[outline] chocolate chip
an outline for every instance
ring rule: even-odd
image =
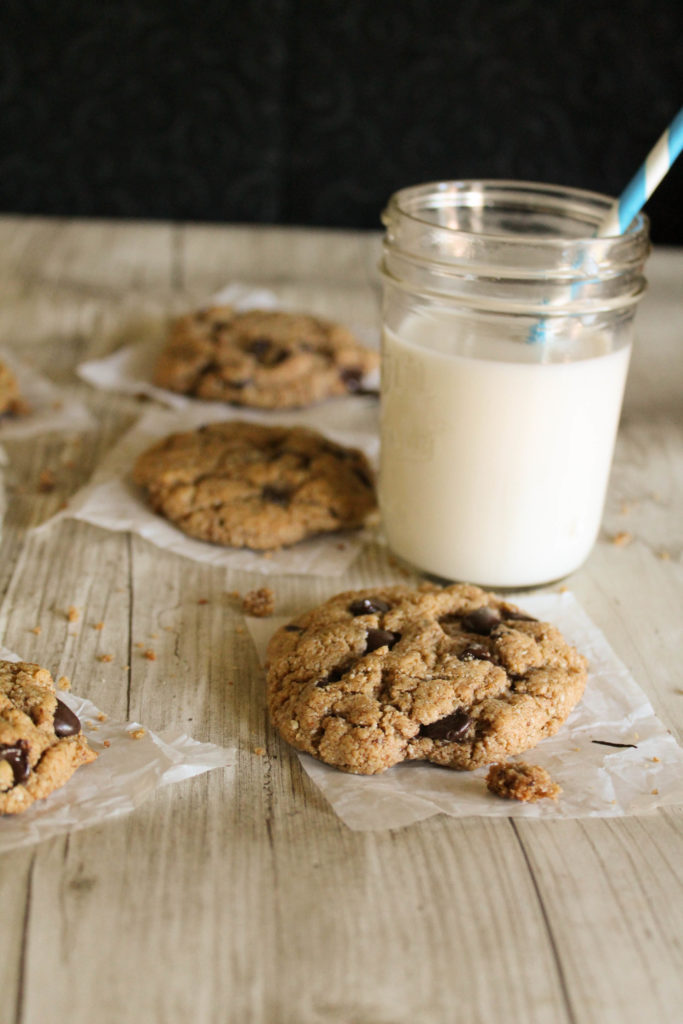
[[[386,645],[390,650],[400,639],[402,635],[391,631],[382,629],[368,629],[366,636],[366,644],[365,653],[368,653]]]
[[[357,367],[349,367],[340,370],[340,376],[348,391],[353,393],[359,391],[362,384],[363,372],[361,368]]]
[[[460,661],[487,660],[493,663],[497,660],[495,654],[482,644],[476,643],[471,643],[458,656]]]
[[[53,727],[56,735],[61,738],[76,735],[80,732],[81,728],[80,722],[78,718],[65,703],[57,698],[57,708],[54,716]]]
[[[261,492],[261,496],[263,500],[286,508],[290,503],[291,492],[284,488],[271,485],[266,485]]]
[[[330,670],[327,676],[316,683],[316,687],[323,687],[331,683],[340,681],[349,665],[344,666],[337,666]]]
[[[476,633],[480,635],[490,635],[493,629],[501,623],[502,619],[500,614],[497,610],[484,606],[470,613],[462,619],[462,628],[467,631]]]
[[[435,740],[444,740],[452,742],[457,742],[463,739],[472,721],[469,715],[462,709],[458,709],[454,713],[432,723],[421,726],[419,735]]]
[[[373,488],[373,483],[371,479],[365,471],[358,467],[354,467],[353,471],[356,476],[363,484],[365,486],[371,489]]]
[[[367,614],[383,613],[387,612],[392,608],[389,603],[378,597],[373,596],[371,597],[354,600],[348,607],[348,611],[355,616]]]
[[[282,347],[267,338],[256,338],[249,342],[246,347],[247,351],[254,356],[260,364],[267,366],[276,366],[290,357],[291,353],[288,349]]]
[[[523,612],[509,609],[503,609],[503,615],[505,620],[526,621],[530,621],[535,622],[540,620]]]
[[[9,764],[13,774],[14,785],[20,784],[26,781],[30,775],[29,750],[27,741],[21,739],[12,744],[6,744],[0,745],[0,760],[5,760]]]
[[[298,626],[294,624],[287,624],[284,626],[284,630],[290,632],[303,632],[303,627]]]

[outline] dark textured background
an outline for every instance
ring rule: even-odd
[[[508,177],[562,183],[617,194],[683,101],[683,0],[505,0],[240,0],[0,0],[0,210],[37,213],[378,227],[381,207],[395,188],[442,177]],[[654,241],[683,244],[683,157],[648,206]]]

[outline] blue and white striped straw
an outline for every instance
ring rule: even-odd
[[[597,231],[597,236],[607,236],[623,234],[659,184],[683,149],[683,107],[657,142],[640,168],[626,187],[619,198],[614,202],[607,215]]]
[[[683,149],[683,109],[682,107],[669,126],[656,143],[637,172],[626,187],[618,199],[614,201],[603,221],[595,232],[596,237],[616,236],[626,232],[631,223],[655,190]],[[529,329],[527,341],[533,344],[541,343],[547,339],[548,325],[547,320],[540,320]]]

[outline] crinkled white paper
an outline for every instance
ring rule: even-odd
[[[157,788],[187,779],[215,768],[233,768],[235,761],[235,751],[207,743],[201,743],[182,733],[155,734],[146,729],[140,738],[132,738],[131,733],[144,727],[135,722],[124,723],[109,719],[99,721],[100,710],[89,701],[66,691],[58,691],[59,698],[79,717],[84,735],[98,756],[96,761],[80,767],[66,784],[18,815],[0,815],[0,853],[47,839],[63,833],[88,827],[131,811],[149,797]],[[21,660],[18,656],[0,646],[0,658],[9,661]],[[111,744],[105,748],[104,740]]]
[[[346,774],[319,762],[308,755],[299,754],[302,766],[347,826],[358,831],[399,828],[441,812],[454,817],[472,816],[556,819],[621,816],[646,813],[665,805],[683,803],[683,751],[653,712],[650,702],[573,596],[567,593],[559,595],[541,594],[517,598],[518,603],[536,617],[555,623],[567,639],[589,658],[590,672],[584,697],[556,736],[546,739],[519,758],[545,767],[563,790],[557,802],[547,799],[529,805],[493,796],[485,787],[486,768],[472,772],[447,770],[422,762],[402,763],[377,776],[365,777]],[[248,619],[247,623],[263,663],[269,636],[287,619]],[[626,748],[604,746],[593,741],[634,745]]]
[[[165,550],[214,565],[264,573],[297,573],[332,575],[343,573],[358,553],[367,533],[361,530],[326,535],[265,554],[246,549],[230,548],[191,538],[149,508],[143,490],[132,483],[130,474],[137,455],[169,433],[194,429],[204,423],[231,420],[273,423],[272,417],[256,411],[214,405],[207,408],[204,402],[201,408],[189,408],[172,412],[165,410],[149,410],[105,457],[89,484],[74,495],[63,510],[38,528],[42,532],[56,521],[66,517],[80,519],[110,530],[135,532]],[[328,403],[324,414],[317,408],[281,413],[277,418],[278,424],[299,424],[321,430],[331,439],[345,445],[362,449],[372,463],[376,463],[379,445],[376,402],[369,397],[351,396],[343,401]]]
[[[5,440],[21,439],[58,431],[84,431],[93,429],[96,424],[94,418],[83,403],[70,395],[66,396],[62,389],[9,351],[0,350],[0,360],[8,366],[16,377],[21,397],[28,405],[28,412],[19,416],[0,418],[0,439]]]
[[[107,357],[81,363],[76,371],[81,378],[97,388],[138,396],[145,395],[175,409],[200,408],[213,408],[217,403],[177,393],[157,386],[152,383],[155,365],[166,340],[162,331],[158,336],[121,347]],[[264,309],[277,309],[281,307],[273,293],[263,289],[254,289],[238,283],[231,283],[209,298],[205,305],[230,305],[241,312],[255,308]],[[377,345],[378,332],[354,326],[353,330],[370,348]],[[367,387],[378,387],[378,378],[378,373],[366,381]],[[277,412],[271,412],[270,421],[279,416]]]

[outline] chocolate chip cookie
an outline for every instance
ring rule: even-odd
[[[26,411],[26,406],[20,396],[18,385],[15,377],[11,370],[0,360],[0,417],[5,416],[17,415]]]
[[[266,310],[238,312],[229,306],[216,306],[180,318],[172,325],[167,345],[156,367],[154,382],[164,388],[205,399],[270,409],[308,406],[327,398],[361,390],[366,374],[378,366],[378,354],[366,348],[344,327],[322,318],[309,315]]]
[[[274,723],[289,744],[347,772],[373,775],[403,760],[427,760],[446,767],[470,770],[521,752],[556,732],[584,693],[587,671],[586,661],[553,626],[530,617],[514,605],[474,586],[460,584],[442,588],[427,583],[416,589],[405,585],[342,593],[277,630],[269,643],[267,685],[269,710]]]
[[[362,452],[333,443],[315,431],[299,427],[270,426],[240,422],[210,424],[192,432],[172,434],[141,455],[134,468],[133,481],[146,488],[153,509],[169,519],[190,536],[220,544],[264,550],[281,548],[318,534],[361,526],[376,506],[372,470]]]
[[[56,695],[52,677],[48,671],[35,664],[0,661],[0,814],[12,814],[22,812],[36,800],[44,798],[68,781],[78,767],[94,760],[97,756],[90,748],[82,733],[79,719]]]

